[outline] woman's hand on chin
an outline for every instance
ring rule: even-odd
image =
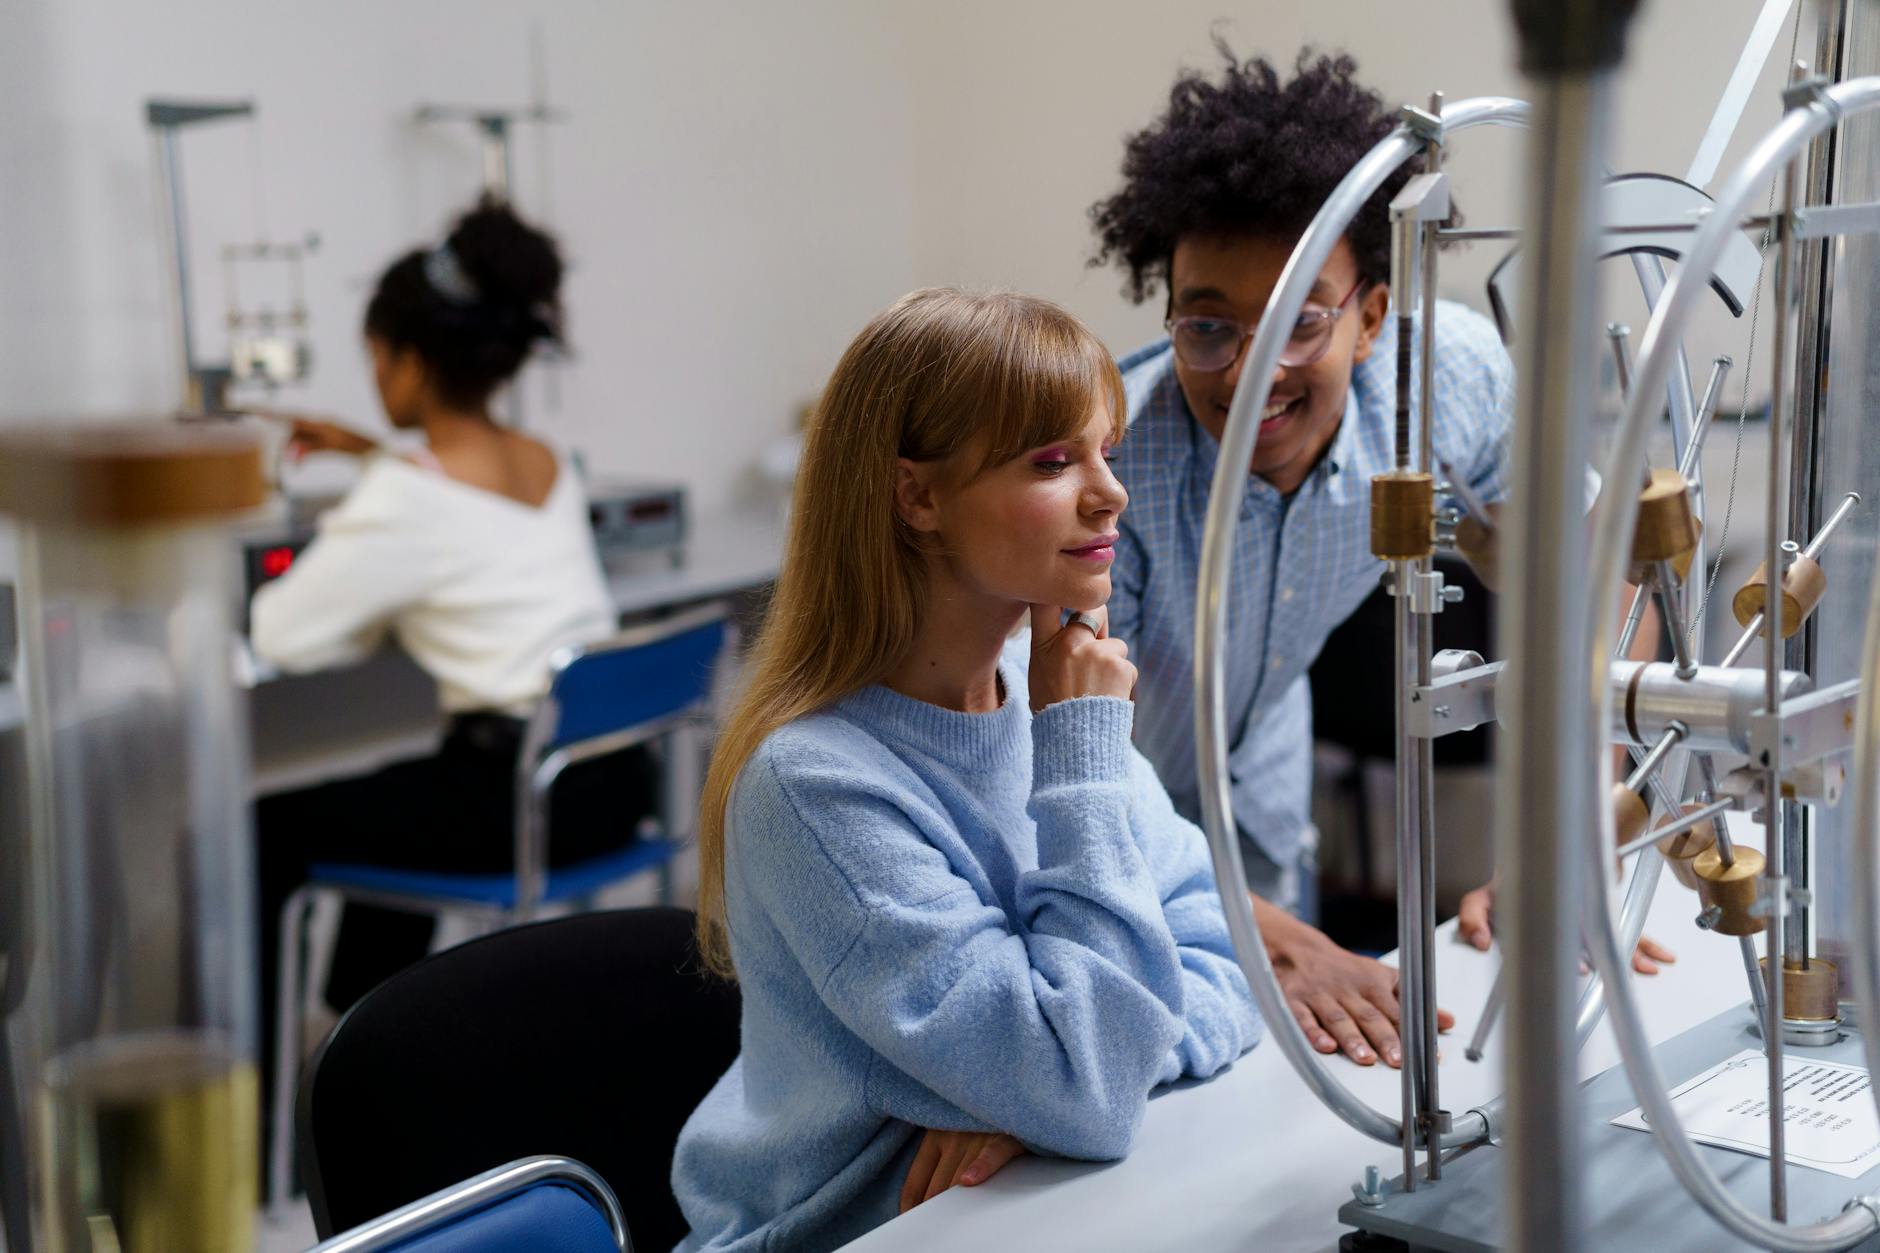
[[[1035,714],[1054,704],[1083,696],[1110,696],[1131,700],[1137,676],[1136,666],[1129,662],[1125,642],[1107,636],[1107,614],[1100,608],[1090,615],[1099,621],[1095,630],[1079,620],[1060,627],[1062,608],[1035,603],[1030,607],[1032,630],[1029,682],[1032,709]]]
[[[988,1179],[1011,1160],[1027,1151],[1014,1137],[1003,1133],[926,1130],[902,1190],[898,1212],[903,1213],[953,1186],[974,1186]]]

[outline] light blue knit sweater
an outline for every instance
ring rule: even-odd
[[[1109,1160],[1127,1153],[1153,1087],[1187,1076],[1212,1076],[1258,1040],[1260,1027],[1232,951],[1201,832],[1176,814],[1152,769],[1130,743],[1132,705],[1112,697],[1071,699],[1032,717],[1027,698],[1028,639],[1020,636],[1002,659],[1003,708],[965,715],[873,686],[770,735],[740,774],[729,810],[726,893],[731,942],[743,994],[742,1053],[687,1122],[678,1142],[672,1184],[693,1232],[680,1249],[830,1249],[891,1218],[922,1128],[1004,1130],[1040,1153]]]

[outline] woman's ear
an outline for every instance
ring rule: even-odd
[[[918,462],[904,457],[896,459],[894,499],[897,515],[916,533],[931,533],[939,530],[939,512],[933,489],[940,469],[938,462]]]
[[[1368,359],[1389,309],[1390,295],[1388,283],[1373,283],[1363,295],[1358,304],[1359,322],[1358,337],[1353,357],[1354,363],[1362,362]]]

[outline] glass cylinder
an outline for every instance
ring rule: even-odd
[[[0,436],[0,509],[18,520],[31,837],[32,945],[28,1007],[37,1054],[29,1060],[35,1229],[45,1250],[144,1253],[251,1250],[258,1181],[255,956],[246,736],[232,681],[231,625],[236,564],[223,521],[262,501],[260,458],[253,444],[223,433],[154,424]]]

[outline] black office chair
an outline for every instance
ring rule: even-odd
[[[351,1008],[317,1051],[298,1094],[297,1131],[309,1202],[322,1239],[514,1159],[545,1153],[575,1159],[592,1168],[617,1194],[635,1245],[644,1249],[670,1248],[687,1230],[667,1183],[681,1124],[739,1052],[740,998],[735,986],[703,974],[693,949],[691,911],[653,907],[574,915],[497,932],[431,956],[386,981]]]

